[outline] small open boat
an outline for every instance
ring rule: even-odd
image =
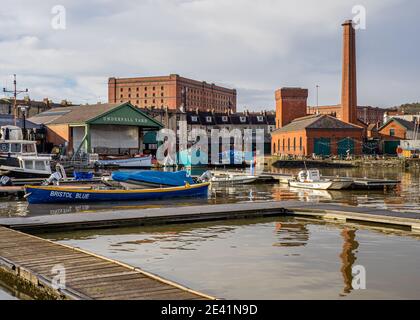
[[[245,174],[246,173],[237,173],[226,171],[227,172],[211,171],[206,171],[198,180],[205,181],[210,181],[214,184],[232,185],[245,184],[250,184],[255,182],[258,178],[258,176]]]
[[[318,170],[312,169],[314,170],[304,170],[300,172],[299,173],[297,178],[298,179],[289,181],[289,184],[291,187],[300,188],[314,189],[325,190],[329,189],[333,184],[333,181],[326,179],[322,179]]]
[[[118,158],[103,160],[98,160],[95,164],[100,167],[110,167],[131,168],[148,168],[152,167],[152,156],[146,156],[142,157],[122,158]]]
[[[206,196],[208,192],[209,183],[202,183],[191,185],[187,184],[184,186],[162,188],[126,190],[120,189],[87,189],[70,187],[54,186],[25,186],[25,197],[30,204],[53,203],[71,203],[90,202],[113,201],[130,201],[151,200],[165,198]]]

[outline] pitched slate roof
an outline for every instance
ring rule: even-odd
[[[72,111],[73,110],[71,109],[75,107],[57,107],[59,108],[54,108],[38,114],[28,119],[33,122],[37,124],[49,124],[53,121]]]
[[[14,126],[14,117],[13,115],[5,114],[1,114],[0,117],[0,126],[7,126],[11,125]],[[27,120],[25,120],[25,127],[28,129],[38,129],[42,128],[42,126],[31,121]],[[19,118],[20,119],[16,119],[16,126],[23,128],[24,126],[23,119]]]
[[[401,125],[402,126],[409,131],[414,131],[415,129],[415,123],[404,119],[395,117],[388,120],[379,130],[381,130],[387,126],[390,123],[394,121]]]
[[[309,115],[309,116],[298,118],[293,121],[289,124],[283,127],[278,129],[273,132],[282,132],[299,131],[309,129],[349,129],[362,130],[362,128],[358,126],[348,123],[342,121],[334,117],[327,115]]]
[[[54,120],[49,123],[51,124],[58,124],[79,123],[83,123],[93,119],[97,117],[102,114],[107,112],[122,105],[121,103],[103,103],[105,104],[85,105],[70,108],[72,109],[69,112]]]
[[[30,121],[39,124],[53,125],[56,124],[79,124],[91,121],[115,109],[128,106],[134,109],[145,117],[156,123],[159,126],[163,126],[159,122],[155,120],[147,114],[141,111],[129,103],[99,103],[101,104],[90,105],[86,105],[67,107],[54,108],[30,118]]]

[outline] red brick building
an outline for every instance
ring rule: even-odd
[[[229,109],[233,112],[236,112],[237,100],[237,94],[235,89],[230,89],[215,85],[182,77],[176,74],[172,74],[168,76],[150,77],[122,78],[109,78],[108,85],[108,103],[117,103],[128,102],[140,108],[158,108],[167,107],[170,109],[181,109],[183,106],[185,111],[191,111],[195,110],[204,111],[210,111],[226,113]]]
[[[321,114],[315,111],[316,114],[308,115],[312,112],[307,106],[308,90],[299,88],[283,88],[276,91],[276,120],[277,130],[272,133],[272,154],[279,155],[308,156],[313,154],[325,156],[334,155],[361,154],[365,130],[358,119],[357,108],[356,60],[355,33],[351,21],[346,21],[343,25],[343,60],[342,83],[342,96],[340,106],[323,107],[329,111],[333,108],[340,113],[340,120],[337,115]]]
[[[361,154],[364,129],[357,125],[344,122],[332,116],[319,114],[311,115],[306,115],[308,90],[299,88],[283,88],[276,91],[276,121],[277,129],[272,134],[272,154],[277,155],[309,156],[313,154],[328,156],[329,155],[338,155],[345,156],[348,152],[351,154]]]

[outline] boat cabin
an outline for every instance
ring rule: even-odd
[[[41,172],[47,174],[51,174],[51,170],[50,159],[49,157],[25,157],[23,158],[19,158],[20,166],[23,170],[33,170]]]
[[[1,141],[0,139],[0,155],[5,156],[36,156],[37,154],[36,143],[35,141],[15,140],[16,141],[10,140],[5,140]]]
[[[317,182],[321,181],[321,178],[319,170],[311,169],[313,170],[308,170],[300,171],[298,175],[298,180],[301,182]]]

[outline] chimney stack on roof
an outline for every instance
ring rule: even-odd
[[[356,35],[352,20],[347,20],[342,24],[343,28],[343,45],[342,68],[342,95],[341,99],[342,117],[342,121],[349,123],[357,124],[357,88],[356,65]]]

